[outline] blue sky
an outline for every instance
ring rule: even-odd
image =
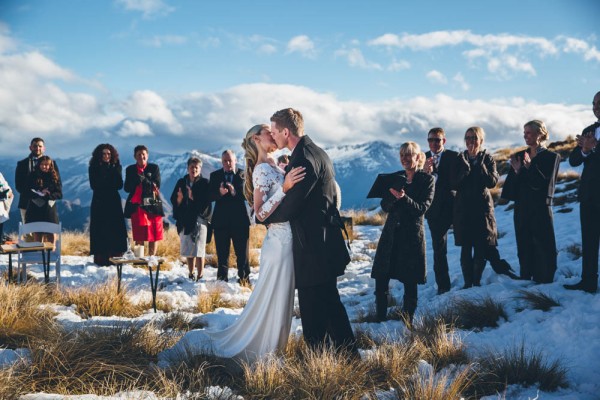
[[[437,1],[316,1],[288,2],[132,0],[79,1],[67,0],[26,1],[5,0],[0,3],[0,102],[0,155],[25,152],[31,136],[45,137],[49,154],[64,155],[87,154],[99,142],[110,142],[126,150],[142,142],[159,152],[174,153],[195,149],[207,152],[238,146],[249,126],[266,121],[275,110],[290,106],[300,109],[305,115],[307,133],[324,146],[379,140],[397,143],[412,139],[422,142],[429,127],[444,126],[451,145],[462,146],[461,137],[469,126],[480,125],[486,130],[488,148],[522,143],[522,125],[533,118],[546,121],[553,140],[576,134],[593,120],[590,101],[600,86],[599,1]]]

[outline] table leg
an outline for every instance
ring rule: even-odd
[[[148,266],[150,278],[151,286],[152,297],[153,307],[155,313],[157,312],[156,303],[156,297],[158,278],[160,267],[160,262],[156,267],[156,272],[154,278],[152,272],[152,268],[149,264]]]
[[[122,276],[122,271],[123,265],[121,264],[116,264],[118,281],[118,293],[120,293]]]
[[[12,278],[12,253],[9,253],[8,256],[9,256],[8,271],[8,279],[7,281],[9,284]]]
[[[46,251],[42,250],[42,260],[43,262],[44,280],[47,285],[49,282],[50,265],[49,259],[50,261],[50,250]]]

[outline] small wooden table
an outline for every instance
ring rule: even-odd
[[[16,244],[5,244],[0,246],[1,254],[8,254],[9,258],[8,269],[8,281],[9,283],[12,276],[12,254],[26,253],[40,251],[42,254],[42,261],[44,273],[45,283],[49,283],[50,259],[50,252],[53,250],[54,246],[52,243],[44,242],[42,246],[24,247],[20,247]],[[20,282],[20,266],[18,266],[19,271],[19,275],[18,279]],[[26,282],[26,276],[25,279]]]
[[[152,298],[153,308],[155,313],[157,312],[156,303],[156,298],[158,278],[161,264],[165,261],[161,258],[157,258],[157,263],[155,269],[155,273],[153,276],[152,267],[149,263],[150,262],[149,258],[142,258],[126,259],[122,257],[114,257],[108,259],[117,267],[118,287],[118,292],[120,292],[121,284],[122,272],[122,268],[124,264],[140,265],[144,265],[148,267],[149,274],[150,278]]]

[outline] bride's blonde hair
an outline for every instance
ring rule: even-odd
[[[260,124],[252,127],[247,133],[242,143],[242,147],[245,151],[244,155],[246,166],[244,181],[244,194],[247,201],[250,206],[253,207],[253,186],[252,179],[253,173],[258,157],[258,149],[253,138],[254,135],[259,135],[262,129],[270,129],[269,125],[264,124]]]

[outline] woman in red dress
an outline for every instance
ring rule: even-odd
[[[148,247],[149,256],[156,255],[156,242],[163,239],[163,218],[164,214],[159,190],[161,182],[160,173],[158,165],[148,162],[148,148],[143,145],[137,145],[134,150],[134,156],[136,164],[127,166],[124,190],[129,193],[125,207],[125,218],[131,218],[132,232],[133,239],[137,245],[143,245],[145,241],[149,242]]]

